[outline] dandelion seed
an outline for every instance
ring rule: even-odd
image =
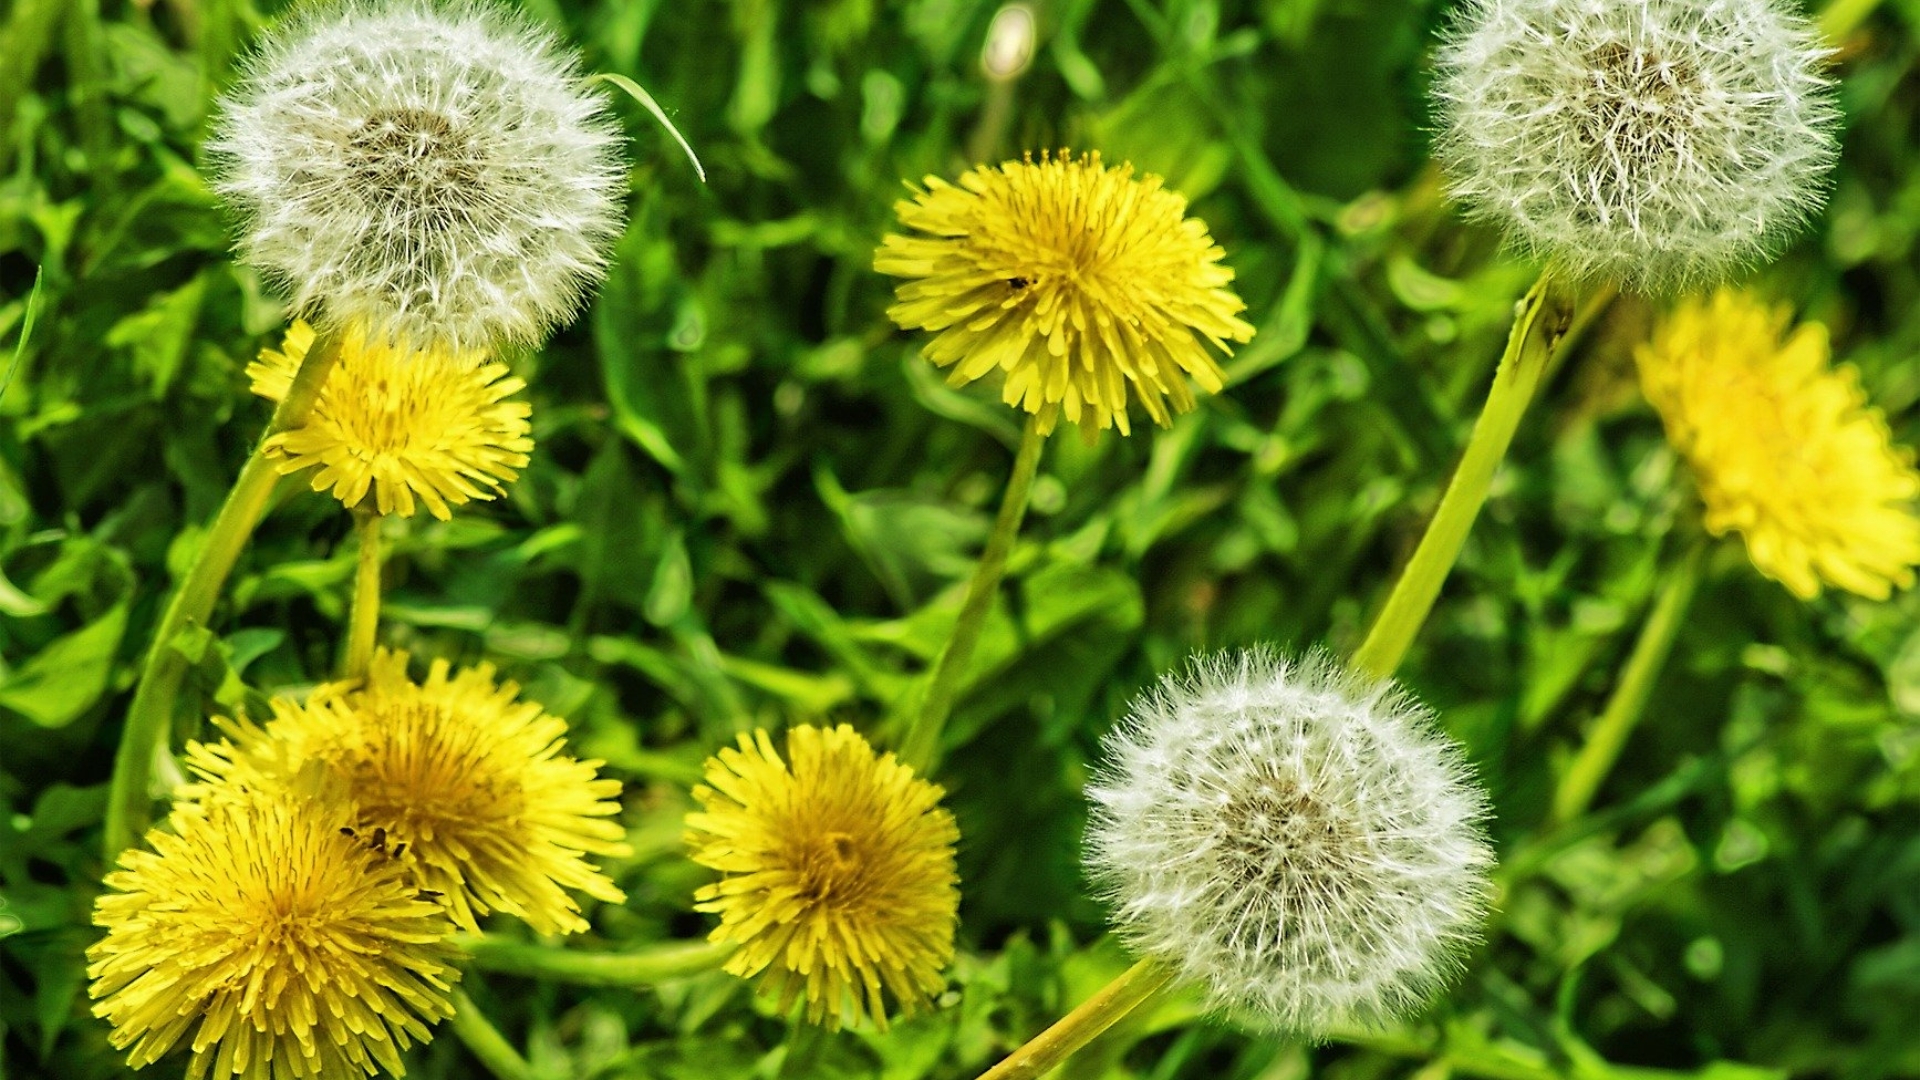
[[[1454,973],[1488,906],[1491,852],[1479,826],[1487,806],[1457,748],[1433,731],[1431,714],[1387,683],[1365,684],[1321,657],[1295,662],[1254,650],[1198,662],[1186,677],[1168,676],[1106,740],[1106,761],[1087,791],[1093,804],[1087,843],[1089,869],[1114,907],[1116,929],[1133,948],[1172,967],[1180,979],[1204,988],[1212,1005],[1274,1028],[1319,1037],[1342,1025],[1376,1026],[1419,1008]]]
[[[928,176],[925,189],[894,207],[902,225],[924,235],[888,235],[874,256],[877,272],[907,279],[887,313],[901,327],[934,332],[924,354],[949,372],[951,385],[964,385],[997,370],[1005,373],[1003,400],[1040,417],[1041,431],[1050,432],[1061,415],[1089,434],[1112,426],[1129,434],[1127,407],[1129,391],[1161,426],[1196,403],[1187,376],[1212,393],[1222,389],[1224,373],[1206,346],[1230,355],[1230,342],[1247,342],[1255,330],[1237,315],[1246,307],[1228,286],[1234,277],[1201,220],[1186,217],[1187,202],[1152,175],[1136,180],[1130,166],[1108,168],[1095,153],[1077,158],[1064,153],[969,170],[956,185]]]
[[[422,899],[397,863],[342,832],[353,808],[335,789],[307,793],[254,791],[174,817],[175,833],[155,829],[147,838],[154,851],[128,850],[95,905],[94,921],[108,931],[88,952],[95,1014],[112,1022],[111,1044],[128,1051],[131,1067],[144,1068],[184,1042],[193,1051],[187,1076],[257,1080],[328,1080],[386,1071],[404,1076],[400,1051],[431,1038],[428,1026],[452,1014],[448,991],[459,975],[442,940],[451,930],[439,906]]]
[[[569,888],[609,903],[624,903],[625,896],[584,855],[629,855],[617,814],[620,781],[595,777],[599,761],[579,761],[565,754],[566,722],[520,700],[515,683],[495,683],[491,664],[452,672],[445,660],[435,660],[423,684],[408,678],[406,652],[376,652],[365,680],[322,685],[302,705],[276,698],[273,720],[264,727],[227,721],[232,742],[188,745],[188,766],[204,781],[183,791],[184,799],[218,801],[231,789],[284,783],[286,763],[320,762],[343,783],[359,809],[355,827],[395,855],[420,888],[439,894],[452,921],[463,930],[478,930],[477,918],[496,910],[521,918],[540,933],[570,933],[589,928]]]
[[[1567,273],[1654,291],[1714,280],[1765,255],[1820,207],[1825,175],[1835,160],[1838,113],[1816,30],[1773,0],[1469,0],[1436,58],[1440,131],[1434,148],[1456,195],[1475,216],[1504,225],[1526,253],[1550,258]]]
[[[1823,583],[1878,600],[1913,584],[1920,559],[1920,480],[1912,450],[1896,446],[1881,411],[1869,406],[1852,367],[1831,368],[1826,327],[1814,322],[1793,327],[1788,307],[1768,305],[1749,292],[1723,289],[1711,297],[1686,300],[1659,324],[1651,341],[1635,350],[1643,389],[1665,423],[1669,439],[1691,464],[1706,508],[1705,525],[1715,536],[1740,531],[1754,566],[1804,600],[1817,596]]]
[[[467,355],[507,341],[534,343],[574,313],[603,272],[608,249],[621,231],[625,182],[618,130],[599,95],[578,77],[575,55],[521,17],[484,0],[353,0],[308,8],[267,38],[222,106],[208,147],[216,188],[238,215],[240,256],[287,293],[296,312],[335,326],[362,324],[378,336]]]
[[[687,839],[696,862],[722,872],[723,879],[696,892],[697,909],[721,915],[711,940],[742,943],[725,969],[744,978],[759,975],[764,989],[778,994],[783,1011],[804,994],[808,1020],[834,1028],[868,1014],[883,1031],[887,1025],[884,990],[909,1014],[918,1012],[944,987],[942,973],[952,959],[958,900],[953,847],[959,836],[951,814],[939,805],[942,789],[919,778],[890,754],[881,756],[848,725],[832,728],[796,727],[787,732],[785,761],[763,730],[708,759],[705,784],[693,792],[705,811],[689,814]]]
[[[531,406],[508,398],[526,387],[504,364],[483,362],[437,349],[409,355],[387,342],[350,330],[337,363],[305,424],[270,438],[267,449],[284,476],[313,468],[312,489],[329,492],[350,509],[371,494],[380,513],[412,516],[418,498],[435,518],[450,520],[450,506],[498,497],[529,461]],[[297,321],[289,328],[281,351],[265,350],[247,370],[255,394],[277,402],[284,397],[315,335],[307,324]]]

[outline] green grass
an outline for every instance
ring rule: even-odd
[[[1050,442],[1003,596],[954,715],[942,779],[962,828],[962,950],[946,1007],[886,1034],[839,1034],[819,1050],[818,1077],[969,1078],[1126,967],[1078,870],[1083,782],[1101,735],[1139,689],[1195,651],[1256,642],[1351,651],[1438,500],[1532,272],[1452,213],[1426,160],[1425,64],[1439,5],[1398,0],[1057,0],[1039,5],[1043,42],[998,131],[988,126],[977,54],[996,4],[974,0],[634,3],[525,0],[606,70],[650,89],[707,165],[706,185],[644,110],[622,98],[635,160],[630,227],[592,310],[516,368],[529,379],[539,450],[508,499],[393,532],[385,639],[421,654],[494,662],[573,726],[577,748],[626,780],[636,857],[612,868],[631,902],[597,911],[583,951],[701,937],[679,827],[701,759],[744,729],[831,718],[878,731],[942,642],[1010,464],[1020,421],[988,388],[951,391],[883,315],[892,287],[869,264],[905,180],[1044,147],[1094,148],[1168,177],[1225,247],[1259,335],[1231,364],[1232,386],[1166,431]],[[1630,354],[1652,311],[1628,299],[1604,310],[1549,380],[1403,676],[1463,741],[1493,793],[1505,896],[1460,985],[1407,1031],[1312,1046],[1254,1037],[1182,1005],[1130,1020],[1074,1062],[1072,1077],[1202,1078],[1636,1076],[1651,1068],[1734,1080],[1755,1070],[1866,1079],[1920,1071],[1920,597],[1800,602],[1753,571],[1737,543],[1716,546],[1639,727],[1585,815],[1548,828],[1553,787],[1604,704],[1696,513],[1686,479],[1634,385]],[[0,1074],[78,1080],[127,1072],[87,1008],[84,969],[107,777],[137,667],[162,601],[268,415],[241,369],[283,326],[278,304],[227,253],[227,225],[195,167],[209,101],[266,15],[247,0],[13,0],[0,25],[0,357],[16,356],[0,413]],[[1758,284],[1824,322],[1905,445],[1920,441],[1920,3],[1888,0],[1844,50],[1845,151],[1827,212]],[[538,1078],[769,1077],[789,1027],[742,982],[713,973],[636,992],[476,974],[463,985]],[[325,676],[339,643],[355,554],[338,504],[289,483],[234,577],[190,686],[225,709]],[[428,1080],[483,1075],[445,1026],[408,1072]]]

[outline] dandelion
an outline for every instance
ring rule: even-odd
[[[595,777],[599,761],[578,761],[564,753],[566,722],[520,700],[515,683],[496,683],[491,664],[451,672],[445,660],[434,660],[424,684],[408,679],[406,652],[376,652],[365,679],[322,685],[303,704],[274,699],[274,718],[264,728],[244,722],[225,722],[233,741],[188,746],[188,764],[203,782],[186,790],[185,798],[218,801],[231,789],[284,783],[285,763],[320,762],[344,784],[358,808],[355,832],[393,855],[421,888],[437,894],[457,927],[477,931],[477,918],[495,910],[521,918],[543,935],[588,929],[568,888],[612,904],[626,898],[584,855],[622,856],[631,853],[618,822],[620,781]]]
[[[348,508],[356,507],[371,492],[380,514],[413,515],[417,498],[436,519],[449,520],[451,506],[498,497],[527,463],[532,446],[529,404],[506,399],[526,387],[503,363],[483,363],[438,348],[410,355],[384,340],[349,332],[338,363],[321,392],[310,417],[302,426],[271,437],[266,447],[284,476],[315,468],[311,483],[314,491],[329,491]],[[281,351],[264,350],[247,370],[254,393],[276,402],[284,397],[315,336],[311,326],[297,320],[288,330]]]
[[[763,988],[778,994],[783,1011],[804,993],[808,1020],[832,1028],[870,1014],[879,1028],[887,1028],[884,989],[911,1015],[944,988],[942,973],[953,957],[958,898],[953,847],[959,836],[952,815],[938,805],[943,792],[888,754],[881,756],[848,725],[827,729],[799,726],[787,732],[785,761],[762,730],[707,760],[704,784],[693,791],[704,810],[687,816],[693,860],[725,875],[696,893],[697,909],[721,915],[710,939],[742,943],[725,968],[740,977],[760,975]]]
[[[1825,174],[1836,158],[1837,109],[1816,30],[1774,0],[1469,0],[1436,58],[1439,131],[1434,152],[1451,178],[1453,192],[1475,216],[1504,225],[1521,248],[1578,277],[1598,276],[1648,291],[1712,280],[1765,255],[1821,206]]]
[[[1705,507],[1705,525],[1714,536],[1739,531],[1754,566],[1804,600],[1817,596],[1823,583],[1878,600],[1913,584],[1920,559],[1920,515],[1913,506],[1920,489],[1912,451],[1895,445],[1881,412],[1868,405],[1854,368],[1831,368],[1827,329],[1816,322],[1792,327],[1789,307],[1768,305],[1751,293],[1723,288],[1711,297],[1685,301],[1660,323],[1651,341],[1635,350],[1643,389],[1664,422],[1670,440],[1691,464]]]
[[[1376,1026],[1418,1008],[1451,976],[1488,906],[1491,853],[1478,824],[1487,808],[1458,749],[1433,730],[1431,713],[1386,683],[1363,683],[1323,657],[1294,662],[1253,650],[1199,662],[1186,677],[1170,676],[1140,701],[1106,742],[1107,760],[1087,792],[1093,803],[1086,860],[1114,907],[1117,930],[1136,950],[1205,990],[1211,1003],[1277,1029],[1322,1036],[1338,1026]]]
[[[956,185],[928,176],[924,188],[894,207],[903,226],[922,235],[887,235],[874,257],[877,272],[907,279],[887,313],[902,327],[932,331],[924,355],[950,372],[949,383],[963,386],[996,370],[1004,372],[1003,400],[1037,416],[1042,433],[1050,432],[1061,415],[1090,434],[1113,426],[1128,434],[1128,389],[1160,426],[1196,403],[1187,375],[1211,393],[1223,387],[1224,373],[1206,346],[1230,355],[1230,343],[1250,341],[1254,328],[1237,316],[1245,306],[1228,286],[1234,277],[1202,221],[1186,216],[1187,202],[1152,175],[1136,180],[1130,166],[1108,168],[1096,153],[1078,157],[1063,153],[967,171]]]
[[[431,1038],[428,1026],[451,1014],[452,950],[441,942],[450,929],[439,906],[421,897],[398,863],[351,835],[352,807],[337,790],[273,794],[256,789],[224,803],[174,817],[175,833],[157,829],[147,836],[153,851],[128,850],[95,906],[94,922],[108,931],[88,952],[94,1012],[112,1023],[111,1042],[141,1069],[183,1042],[192,1048],[187,1076],[260,1080],[334,1080],[386,1070],[399,1077],[405,1070],[399,1052]]]
[[[622,228],[625,181],[617,126],[577,72],[577,57],[523,18],[484,0],[351,0],[307,9],[266,40],[222,105],[208,149],[217,190],[237,213],[241,256],[287,293],[295,310],[333,327],[364,323],[377,335],[467,354],[507,341],[533,343],[576,311],[604,270],[607,250]]]

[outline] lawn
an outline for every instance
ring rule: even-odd
[[[1542,247],[1475,207],[1449,148],[1443,39],[1473,5],[1414,0],[854,0],[521,0],[509,6],[601,72],[644,86],[705,170],[617,79],[584,84],[619,135],[603,275],[584,271],[584,296],[479,346],[532,442],[445,514],[348,512],[306,472],[256,484],[264,515],[202,618],[167,622],[168,601],[224,536],[215,520],[275,411],[248,373],[306,311],[261,257],[209,144],[257,46],[286,16],[278,0],[11,0],[0,8],[0,860],[0,1078],[131,1076],[95,997],[114,859],[197,827],[160,799],[196,776],[188,749],[380,682],[480,667],[565,726],[566,753],[598,766],[545,774],[542,799],[617,826],[600,841],[561,837],[604,875],[527,919],[498,902],[458,939],[456,1012],[404,1055],[408,1077],[972,1080],[1132,968],[1144,936],[1116,933],[1112,875],[1089,871],[1088,828],[1114,828],[1112,733],[1162,678],[1253,646],[1395,676],[1471,770],[1492,858],[1434,989],[1381,1015],[1279,1023],[1177,978],[1067,1060],[1060,1078],[1647,1080],[1920,1076],[1920,607],[1910,553],[1862,581],[1826,566],[1812,590],[1714,510],[1729,484],[1813,494],[1796,507],[1832,550],[1915,527],[1920,486],[1859,517],[1838,506],[1865,477],[1911,475],[1920,406],[1920,0],[1776,0],[1824,50],[1838,160],[1808,162],[1805,221],[1748,250],[1617,274],[1607,241]],[[1087,167],[1068,151],[1161,179],[1218,246],[1248,332],[1216,351],[1219,391],[1164,363],[1194,407],[1157,426],[1133,387],[1129,434],[1061,422],[1043,441],[996,371],[959,386],[925,356],[938,330],[901,317],[914,275],[875,259],[928,194],[977,166]],[[688,813],[716,813],[711,756],[753,734],[846,726],[942,788],[922,823],[951,812],[959,903],[952,955],[920,1000],[828,1030],[720,964],[711,836]],[[1729,480],[1701,464],[1644,372],[1693,311],[1709,342],[1732,323],[1705,299],[1722,280],[1830,349],[1841,374],[1762,400],[1766,410],[1852,410],[1856,440],[1837,451],[1773,428],[1729,376],[1702,376],[1702,424],[1749,438],[1780,471]],[[357,819],[309,872],[403,863]],[[1486,468],[1462,515],[1441,508],[1464,452]],[[966,603],[983,551],[1006,539],[1004,577]],[[1033,465],[1023,521],[1005,522],[1001,504],[1019,462]],[[1421,545],[1436,514],[1464,530],[1457,560]],[[1511,447],[1486,445],[1489,391],[1510,409]],[[1707,0],[1593,0],[1593,9],[1708,7]],[[457,873],[406,901],[427,912],[464,885]],[[1438,592],[1430,613],[1395,587],[1424,574]],[[366,676],[370,643],[411,656]],[[184,1045],[141,1075],[186,1076]],[[141,703],[157,663],[178,686]],[[1047,284],[1008,275],[993,300]]]

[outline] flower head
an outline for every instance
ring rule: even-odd
[[[274,719],[264,727],[227,721],[232,742],[189,745],[188,764],[204,782],[185,792],[188,798],[219,801],[231,790],[284,783],[286,769],[317,760],[344,785],[357,807],[354,829],[394,856],[421,888],[437,894],[456,926],[475,931],[478,917],[498,910],[522,918],[540,933],[568,933],[588,928],[568,888],[614,904],[626,898],[584,855],[628,855],[622,827],[610,818],[619,812],[620,781],[596,778],[597,761],[578,761],[564,753],[566,722],[518,698],[515,683],[496,684],[490,664],[451,673],[445,660],[435,660],[423,684],[408,679],[406,652],[377,652],[365,680],[322,685],[302,704],[274,699]]]
[[[1065,153],[969,170],[956,185],[927,176],[924,189],[894,207],[903,225],[923,235],[888,235],[876,253],[875,270],[905,279],[888,314],[902,327],[933,331],[924,353],[936,364],[952,368],[948,382],[960,386],[998,369],[1005,373],[1003,400],[1038,416],[1043,431],[1051,431],[1061,414],[1090,433],[1113,426],[1128,434],[1128,388],[1159,425],[1195,405],[1187,375],[1212,393],[1221,389],[1225,375],[1206,345],[1230,354],[1229,342],[1250,341],[1254,328],[1237,316],[1245,306],[1228,286],[1234,276],[1201,220],[1186,217],[1187,202],[1152,175],[1136,180],[1130,166],[1108,168],[1095,153],[1077,158]]]
[[[1788,307],[1768,305],[1749,293],[1724,288],[1710,298],[1691,299],[1678,305],[1636,352],[1643,390],[1664,421],[1670,440],[1692,465],[1705,506],[1705,525],[1715,536],[1739,530],[1755,567],[1805,600],[1817,596],[1823,583],[1877,599],[1913,584],[1920,559],[1920,479],[1911,450],[1895,446],[1881,412],[1869,406],[1852,367],[1830,368],[1827,329],[1816,322],[1793,327]]]
[[[849,725],[832,728],[795,727],[786,734],[787,760],[783,760],[765,731],[740,736],[738,748],[724,748],[706,764],[706,784],[693,790],[704,811],[687,816],[693,860],[724,875],[695,894],[698,909],[721,914],[711,939],[742,943],[725,968],[742,978],[760,974],[763,987],[779,994],[783,1010],[804,993],[809,1021],[832,1027],[870,1015],[882,1030],[887,1024],[883,989],[911,1015],[944,988],[942,973],[952,959],[958,900],[954,848],[958,833],[952,815],[939,805],[943,789],[917,777],[890,753],[880,757]]]
[[[1479,217],[1497,222],[1530,254],[1549,256],[1573,276],[1599,276],[1648,291],[1711,280],[1761,257],[1818,209],[1824,195],[1824,175],[1835,159],[1837,113],[1816,30],[1775,0],[1468,0],[1436,60],[1440,123],[1435,154],[1451,177],[1453,192]]]
[[[409,355],[388,342],[350,330],[340,357],[305,424],[270,438],[267,449],[285,476],[313,467],[312,489],[331,492],[350,509],[371,493],[381,514],[413,515],[417,497],[437,519],[450,519],[450,505],[495,498],[529,461],[531,406],[507,399],[526,385],[502,363],[482,363],[437,348]],[[315,335],[310,326],[298,320],[289,328],[281,351],[263,350],[247,371],[255,393],[276,402],[285,396]]]
[[[1345,1025],[1373,1026],[1417,1008],[1447,979],[1487,910],[1491,853],[1479,826],[1486,804],[1457,748],[1433,731],[1431,714],[1387,683],[1364,684],[1321,657],[1295,663],[1256,650],[1197,662],[1187,677],[1168,676],[1106,740],[1107,761],[1090,787],[1089,868],[1113,904],[1118,932],[1137,950],[1172,966],[1180,978],[1205,988],[1211,1003],[1280,1029],[1314,1035]]]
[[[222,106],[209,149],[216,189],[237,213],[240,255],[288,294],[296,311],[335,325],[365,323],[381,336],[468,353],[509,340],[532,343],[572,314],[604,269],[607,250],[621,229],[625,183],[616,126],[576,72],[576,58],[548,34],[487,0],[345,0],[309,8],[267,38]]]
[[[352,807],[335,788],[296,792],[251,791],[173,818],[174,832],[155,830],[147,838],[154,851],[129,850],[95,906],[94,922],[108,931],[88,952],[95,1013],[113,1024],[111,1040],[140,1069],[184,1041],[192,1048],[191,1079],[316,1080],[375,1074],[377,1066],[404,1076],[400,1050],[430,1039],[429,1025],[451,1014],[452,949],[441,941],[451,929],[438,905],[422,898],[397,862],[351,835]]]

